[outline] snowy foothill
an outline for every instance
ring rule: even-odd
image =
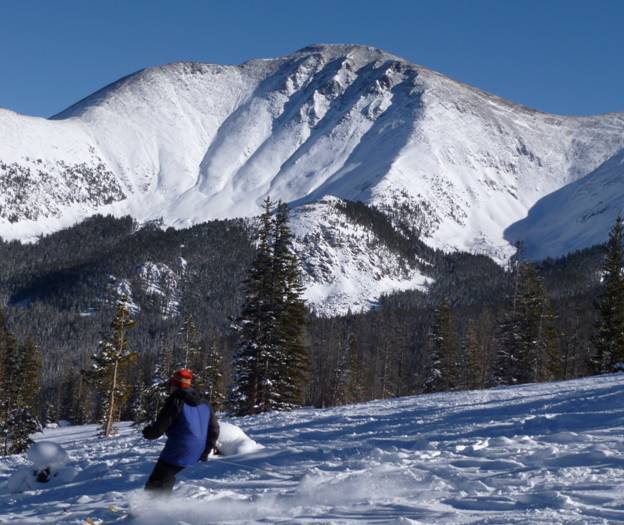
[[[624,375],[619,374],[562,382],[391,399],[329,409],[310,408],[222,421],[221,448],[226,454],[182,471],[171,499],[152,500],[141,490],[165,441],[147,442],[131,424],[121,424],[117,438],[98,438],[96,425],[50,428],[35,439],[58,444],[69,454],[66,466],[76,469],[76,477],[69,483],[12,494],[6,492],[8,478],[32,462],[26,455],[0,459],[0,522],[15,524],[59,523],[68,524],[125,522],[135,524],[297,523],[496,524],[600,524],[624,522],[622,499],[624,480]]]

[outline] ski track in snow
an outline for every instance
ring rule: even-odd
[[[409,524],[451,523],[456,524],[599,524],[624,522],[622,495],[624,487],[624,375],[612,375],[565,382],[394,399],[331,409],[308,409],[229,420],[266,448],[250,454],[211,459],[181,473],[172,498],[159,502],[147,498],[141,489],[164,442],[146,442],[130,424],[122,424],[120,436],[112,439],[97,438],[94,425],[46,430],[42,439],[55,441],[67,449],[73,466],[83,470],[71,484],[17,494],[6,494],[6,481],[10,474],[28,463],[24,455],[0,459],[0,523],[41,523],[82,524],[88,516],[96,523],[168,524],[265,523],[339,524],[355,522]],[[127,517],[107,510],[111,503],[132,513]]]

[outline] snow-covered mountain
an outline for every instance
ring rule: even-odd
[[[609,230],[613,225],[618,214],[622,215],[624,210],[624,150],[621,150],[590,174],[542,198],[530,211],[526,218],[510,226],[506,232],[507,238],[512,242],[519,240],[524,241],[523,253],[526,258],[538,259],[552,257],[607,241]]]
[[[505,229],[523,218],[539,199],[586,176],[624,148],[624,113],[590,117],[560,117],[537,112],[478,90],[374,48],[351,45],[315,45],[280,58],[250,61],[237,67],[183,62],[144,70],[119,80],[50,119],[33,118],[0,109],[0,237],[26,239],[62,228],[95,213],[130,214],[140,220],[163,219],[163,224],[181,227],[210,219],[256,215],[266,195],[295,204],[308,204],[328,196],[365,202],[385,212],[399,230],[416,232],[432,247],[476,251],[504,260],[513,250],[504,237]],[[297,232],[305,225],[310,232],[328,229],[323,214],[316,214],[321,223],[312,223],[304,211]],[[399,287],[413,278],[403,274]],[[595,228],[592,218],[582,227]]]
[[[23,116],[4,110],[0,114],[0,143],[1,179],[0,234],[8,238],[22,237],[53,229],[104,208],[130,213],[140,219],[164,218],[165,224],[184,225],[211,218],[255,215],[265,195],[291,202],[309,201],[329,195],[376,204],[424,234],[435,247],[494,250],[505,247],[502,230],[523,216],[539,198],[587,174],[624,147],[624,115],[614,114],[595,117],[561,117],[540,113],[495,97],[376,49],[360,46],[318,45],[275,59],[251,61],[236,67],[183,62],[144,70],[114,83],[48,120]]]
[[[323,410],[310,408],[230,420],[260,445],[225,450],[226,457],[215,457],[181,472],[172,497],[162,501],[146,498],[142,488],[165,441],[146,442],[137,428],[125,423],[118,438],[98,438],[95,425],[50,429],[36,439],[56,442],[66,449],[70,457],[65,469],[74,469],[70,483],[55,480],[18,494],[7,492],[7,480],[23,469],[32,474],[31,462],[24,456],[0,457],[0,522],[15,524],[127,523],[153,525],[239,523],[345,524],[356,523],[413,524],[573,524],[594,525],[624,522],[621,493],[624,488],[624,430],[623,426],[624,376],[610,375],[573,381],[401,398]],[[233,426],[224,427],[224,439],[233,437]]]

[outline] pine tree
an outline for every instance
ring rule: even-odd
[[[521,371],[521,352],[522,328],[520,324],[519,305],[521,274],[521,264],[516,256],[510,260],[510,265],[507,271],[512,284],[512,291],[509,300],[510,306],[508,310],[504,311],[498,323],[496,338],[496,353],[494,371],[490,386],[514,384],[518,382],[518,376]]]
[[[334,373],[334,404],[348,404],[358,402],[362,396],[360,380],[360,373],[359,358],[357,352],[357,344],[355,336],[352,332],[349,332]]]
[[[556,317],[552,310],[548,296],[542,279],[538,277],[533,266],[528,264],[525,275],[526,287],[523,299],[523,307],[525,331],[524,344],[526,351],[526,357],[525,366],[528,373],[527,381],[536,382],[552,381],[559,378],[561,374],[561,354],[558,336],[555,323]]]
[[[122,371],[137,360],[138,354],[128,350],[127,331],[135,326],[135,321],[131,318],[128,306],[128,298],[124,294],[117,303],[117,309],[111,325],[113,332],[111,339],[100,341],[100,349],[92,358],[93,363],[91,368],[85,375],[97,389],[103,397],[104,413],[102,421],[102,428],[104,436],[110,436],[115,433],[114,422],[118,420],[120,404],[127,398],[129,391],[128,386],[122,380]]]
[[[156,419],[159,412],[169,394],[168,389],[169,381],[173,373],[174,367],[174,348],[172,342],[163,337],[161,340],[160,345],[149,384],[144,385],[140,394],[141,406],[135,418],[135,423],[142,423]]]
[[[351,403],[356,403],[363,400],[363,389],[361,381],[361,363],[358,351],[357,339],[354,333],[350,330],[347,340],[347,349],[349,364],[348,372],[347,391],[345,398],[346,402]]]
[[[188,314],[178,334],[181,339],[180,350],[178,358],[178,365],[196,372],[198,371],[198,364],[200,360],[201,350],[201,343],[198,330],[191,314]]]
[[[304,346],[303,331],[307,313],[302,298],[303,286],[298,260],[292,249],[292,238],[288,225],[288,207],[284,204],[278,205],[276,216],[272,218],[272,204],[268,198],[264,203],[264,211],[260,219],[260,224],[257,253],[245,284],[245,299],[239,320],[233,326],[239,332],[240,346],[235,356],[234,371],[234,383],[229,402],[232,411],[239,416],[272,410],[284,410],[302,404],[304,396],[303,388],[308,371],[308,357]]]
[[[476,323],[473,319],[469,320],[466,336],[464,343],[464,354],[467,360],[466,381],[466,387],[469,389],[477,389],[483,387],[482,380],[484,373],[483,368],[484,364],[483,351],[483,347],[480,341]]]
[[[431,355],[431,362],[424,386],[426,392],[434,392],[448,390],[455,388],[459,385],[459,347],[452,313],[448,299],[443,299],[436,308],[434,316],[434,321],[429,338],[429,344]]]
[[[272,250],[273,238],[272,203],[268,197],[264,203],[264,211],[261,216],[256,255],[244,284],[244,301],[239,319],[233,324],[233,328],[238,332],[240,341],[239,349],[234,358],[234,380],[228,403],[232,412],[239,416],[258,413],[271,408],[271,382],[270,369],[276,318],[275,306],[273,300],[273,254]]]
[[[204,385],[202,389],[203,393],[208,399],[214,410],[222,410],[225,400],[224,389],[223,358],[222,353],[219,347],[219,342],[217,338],[213,338],[208,345],[207,350],[204,355],[205,356],[201,375],[203,380]]]
[[[27,450],[32,443],[29,435],[42,431],[42,426],[39,420],[29,409],[17,407],[10,411],[6,424],[6,440],[8,444],[6,449],[8,454],[19,454]]]
[[[610,231],[606,254],[603,265],[602,290],[597,306],[600,317],[597,333],[594,342],[596,353],[594,368],[596,372],[602,373],[611,372],[619,368],[620,363],[624,363],[624,255],[622,244],[623,226],[623,217],[618,216],[614,225]]]
[[[30,435],[41,430],[42,426],[37,417],[38,399],[41,388],[41,372],[42,364],[39,350],[32,340],[28,339],[19,349],[20,355],[19,366],[16,378],[19,384],[16,395],[16,404],[10,413],[7,426],[9,430],[9,438],[12,443],[11,453],[20,453],[27,449],[32,442]]]
[[[0,437],[2,440],[2,454],[7,455],[13,453],[12,446],[12,437],[15,421],[14,417],[15,411],[18,407],[18,403],[20,391],[19,373],[22,368],[22,356],[20,352],[17,340],[13,334],[9,331],[4,314],[0,311],[0,354],[2,357],[2,384],[0,385],[2,397],[0,407]]]
[[[17,404],[22,408],[35,412],[38,406],[38,399],[41,389],[42,358],[39,348],[30,338],[20,347],[21,361],[20,380],[21,384],[17,399]]]
[[[60,401],[59,406],[56,410],[56,416],[60,419],[66,419],[77,425],[84,424],[87,420],[84,407],[85,400],[84,398],[85,394],[84,381],[83,375],[73,370],[65,370],[61,384]]]
[[[504,316],[499,326],[498,345],[497,384],[517,384],[552,380],[560,377],[561,360],[559,343],[555,323],[556,318],[552,311],[546,290],[533,265],[523,262],[517,269],[517,284],[514,288],[514,293],[511,308]]]
[[[70,391],[72,396],[73,402],[68,404],[71,408],[70,416],[73,423],[79,425],[84,424],[93,420],[92,416],[93,412],[93,401],[88,384],[83,373],[79,370],[77,374],[74,375]],[[87,353],[83,353],[81,357],[81,369],[87,366],[89,357]]]
[[[149,394],[149,386],[143,382],[135,385],[132,412],[133,416],[132,419],[135,425],[141,424],[151,420],[152,416]]]
[[[476,324],[477,328],[477,335],[479,343],[479,348],[476,366],[480,373],[476,388],[485,388],[491,386],[494,382],[495,360],[495,356],[494,352],[495,348],[495,321],[490,310],[486,308],[479,316]]]
[[[293,249],[291,232],[288,225],[288,206],[284,203],[280,203],[277,208],[274,227],[275,235],[273,259],[274,301],[276,305],[277,323],[274,335],[274,346],[277,357],[275,380],[276,388],[279,392],[280,399],[274,408],[279,409],[289,409],[304,404],[304,388],[309,370],[309,361],[304,342],[304,330],[307,314],[303,296],[304,289],[299,261]]]
[[[36,414],[38,407],[38,399],[41,388],[41,357],[38,347],[29,339],[24,343],[20,345],[14,335],[7,329],[4,317],[0,321],[0,341],[2,360],[2,383],[3,395],[0,407],[0,436],[3,442],[2,450],[4,455],[22,453],[32,442],[29,435],[42,429]]]

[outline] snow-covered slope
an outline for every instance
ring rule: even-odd
[[[506,236],[511,242],[524,241],[524,257],[536,259],[555,257],[561,254],[605,242],[618,214],[622,215],[624,208],[624,150],[621,150],[589,175],[554,192],[541,199],[530,211],[526,218],[510,226],[506,232]]]
[[[4,486],[9,476],[27,464],[25,456],[0,457],[0,522],[15,524],[65,524],[122,522],[149,525],[239,523],[312,523],[477,524],[602,524],[624,522],[621,497],[624,486],[624,375],[613,375],[565,382],[470,392],[461,392],[377,401],[360,405],[322,410],[308,409],[243,418],[232,421],[265,448],[245,454],[215,458],[181,472],[172,498],[161,502],[147,499],[141,490],[164,442],[145,442],[138,431],[125,424],[118,439],[96,438],[94,426],[51,429],[38,438],[58,442],[70,452],[69,466],[78,469],[77,477],[69,484],[9,495]],[[111,505],[132,511],[129,519],[107,509]]]
[[[0,111],[0,235],[6,238],[26,238],[62,227],[97,211],[131,214],[142,221],[163,216],[165,225],[183,226],[211,218],[255,215],[265,195],[295,203],[313,201],[328,195],[375,204],[393,217],[394,222],[421,232],[432,247],[483,251],[502,259],[511,252],[502,231],[525,215],[540,198],[587,174],[624,147],[624,116],[615,114],[593,117],[561,117],[535,112],[462,84],[377,49],[361,46],[317,45],[277,59],[255,60],[236,67],[181,62],[141,71],[99,91],[49,120],[27,117],[7,111]]]

